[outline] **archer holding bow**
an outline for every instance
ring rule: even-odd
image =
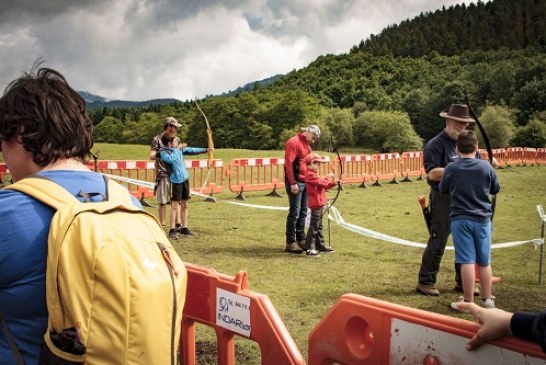
[[[475,119],[470,116],[468,106],[464,104],[452,104],[449,109],[441,112],[440,116],[445,119],[445,129],[427,143],[424,150],[424,166],[427,173],[427,181],[430,187],[429,207],[430,211],[430,233],[426,248],[423,252],[416,291],[424,295],[438,296],[441,292],[435,287],[438,271],[450,232],[450,195],[439,192],[439,184],[442,179],[445,167],[459,158],[456,148],[456,139],[461,132],[465,130],[470,123],[476,123]],[[463,292],[460,272],[462,267],[455,263],[455,279],[456,283],[454,291]],[[479,295],[479,291],[474,287],[474,295]],[[475,158],[481,158],[478,151]]]
[[[305,246],[307,257],[319,257],[319,252],[328,253],[336,252],[331,248],[325,246],[322,231],[323,226],[322,221],[323,211],[327,201],[326,196],[326,191],[337,185],[341,184],[340,180],[336,180],[333,173],[329,173],[327,177],[321,178],[318,174],[320,163],[325,161],[322,157],[317,154],[312,152],[304,158],[307,168],[305,179],[306,188],[308,195],[308,205],[311,211],[311,217],[309,226],[305,241]]]

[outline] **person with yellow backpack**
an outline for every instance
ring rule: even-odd
[[[87,114],[85,102],[60,73],[36,63],[32,70],[10,84],[0,99],[0,150],[14,182],[0,191],[0,215],[3,219],[0,235],[0,362],[5,365],[68,364],[176,364],[182,313],[186,293],[187,275],[183,264],[166,237],[157,219],[145,211],[124,187],[88,169],[86,163],[93,145],[92,124]]]

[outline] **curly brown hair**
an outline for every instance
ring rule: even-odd
[[[57,71],[47,68],[38,68],[41,63],[36,63],[30,72],[26,72],[19,78],[11,82],[4,91],[4,95],[0,99],[0,140],[9,141],[17,138],[26,150],[32,153],[34,162],[39,166],[43,167],[59,159],[70,158],[86,162],[93,144],[92,131],[92,124],[86,111],[86,104],[82,97],[73,89],[69,86],[64,76]]]

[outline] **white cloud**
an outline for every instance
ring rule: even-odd
[[[47,61],[45,65],[60,70],[75,88],[110,98],[133,100],[169,97],[185,100],[228,91],[251,82],[304,67],[321,55],[345,53],[372,33],[377,34],[386,26],[425,12],[451,5],[461,1],[407,0],[384,2],[368,0],[235,0],[228,1],[196,0],[135,0],[80,2],[69,0],[41,0],[39,9],[29,0],[0,4],[0,86],[4,86],[20,74],[21,69],[28,69],[37,58],[42,57]]]

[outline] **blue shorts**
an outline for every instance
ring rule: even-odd
[[[466,219],[451,220],[451,229],[455,251],[455,262],[458,264],[477,264],[481,266],[485,266],[490,265],[491,259],[491,222],[481,223]]]

